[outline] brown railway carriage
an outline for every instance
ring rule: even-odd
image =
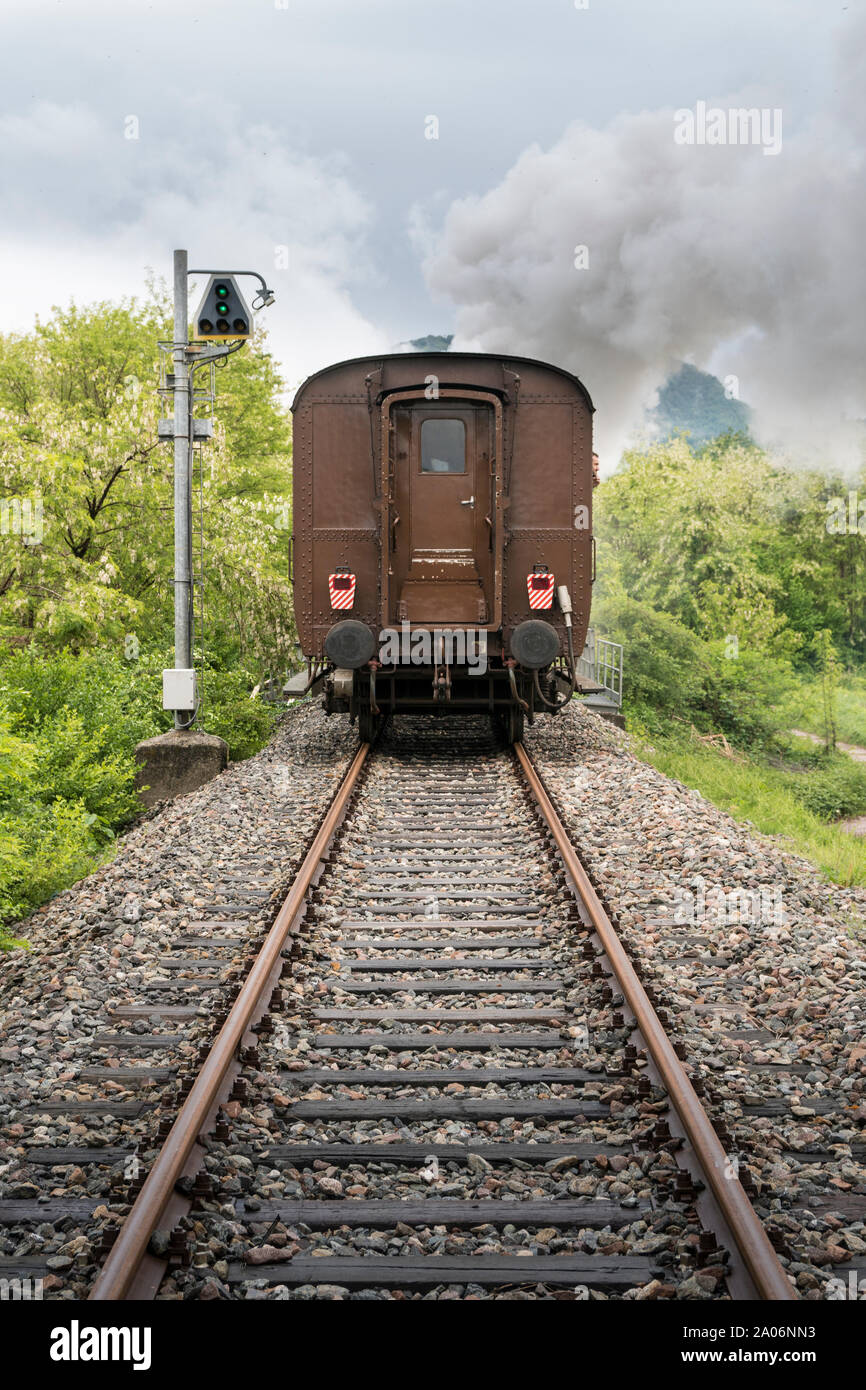
[[[294,510],[293,577],[297,626],[314,689],[323,689],[326,708],[358,715],[362,738],[372,737],[380,714],[425,710],[447,713],[487,711],[503,720],[510,738],[519,737],[525,715],[556,710],[578,684],[573,653],[582,651],[589,619],[593,575],[592,502],[592,401],[579,379],[564,370],[530,359],[482,354],[428,352],[349,360],[319,371],[302,385],[294,400]]]

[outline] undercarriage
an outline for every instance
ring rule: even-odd
[[[361,670],[337,669],[325,673],[312,689],[321,691],[326,713],[349,713],[351,720],[357,719],[361,741],[372,741],[384,716],[402,713],[429,713],[441,715],[489,714],[500,726],[507,742],[520,741],[527,720],[531,723],[538,713],[555,713],[571,697],[572,679],[563,665],[538,672],[527,671],[511,663],[489,668],[481,675],[466,667],[448,665],[379,667],[372,662]]]

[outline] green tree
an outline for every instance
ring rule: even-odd
[[[0,495],[39,518],[39,538],[8,525],[0,539],[0,633],[10,644],[34,643],[44,650],[99,646],[122,651],[128,633],[140,644],[166,644],[171,634],[172,518],[172,450],[157,440],[158,342],[171,334],[168,305],[156,291],[148,301],[58,309],[30,335],[0,337]],[[269,670],[286,665],[294,631],[286,558],[291,455],[289,417],[279,398],[281,382],[260,336],[217,371],[216,439],[205,447],[201,495],[204,518],[207,631],[222,660],[244,659]]]
[[[818,677],[820,684],[824,742],[830,751],[835,751],[837,736],[837,723],[836,710],[841,669],[829,629],[822,629],[815,637],[813,645],[818,661]]]
[[[716,376],[701,371],[692,365],[685,363],[671,375],[659,391],[658,402],[651,415],[662,434],[668,436],[683,431],[695,445],[700,445],[727,433],[748,434],[751,410],[744,403],[727,395],[723,384]]]
[[[639,703],[674,712],[673,685],[682,685],[678,711],[698,725],[720,728],[742,741],[763,740],[773,735],[774,709],[799,673],[808,680],[816,669],[828,691],[838,674],[837,649],[853,662],[866,655],[866,547],[857,527],[851,528],[850,485],[826,474],[787,467],[741,437],[726,435],[696,450],[682,437],[626,453],[621,470],[598,489],[595,526],[599,541],[599,586],[596,613],[612,635],[627,643],[626,690]],[[692,655],[699,682],[683,679],[686,633],[695,644]],[[844,503],[844,525],[828,525]]]

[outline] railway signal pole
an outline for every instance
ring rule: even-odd
[[[186,249],[175,249],[173,256],[173,338],[171,348],[172,367],[173,419],[160,423],[160,438],[173,439],[174,477],[174,668],[163,670],[163,708],[173,712],[175,731],[189,730],[199,709],[193,656],[192,523],[191,455],[193,439],[200,437],[193,419],[193,377],[197,367],[237,352],[253,335],[252,315],[236,282],[236,277],[253,276],[261,286],[252,304],[253,311],[273,304],[274,295],[258,271],[190,271]],[[189,342],[188,280],[190,275],[205,274],[210,277],[194,321],[194,343]],[[222,345],[210,346],[215,339]]]
[[[191,521],[190,424],[190,402],[188,353],[188,258],[186,249],[175,249],[173,259],[174,310],[173,323],[173,341],[174,395],[173,399],[174,457],[174,610],[175,669],[163,672],[163,708],[173,709],[175,728],[182,729],[190,726],[196,714],[195,675],[192,664]]]

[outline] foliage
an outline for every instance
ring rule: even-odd
[[[167,651],[154,648],[133,663],[111,652],[59,652],[46,659],[36,648],[13,652],[0,666],[0,922],[12,923],[56,891],[89,872],[109,853],[115,835],[142,811],[135,789],[135,744],[170,727],[170,716],[161,709],[160,673],[170,657]],[[258,751],[270,736],[276,717],[270,708],[250,698],[253,674],[238,668],[231,671],[206,670],[204,688],[209,714],[208,727],[226,739],[232,759],[244,758]]]
[[[761,833],[783,837],[789,848],[816,863],[832,881],[843,885],[866,884],[866,842],[830,824],[813,812],[797,792],[790,773],[753,758],[732,759],[714,748],[701,746],[679,734],[650,735],[643,731],[633,739],[636,753],[667,775],[698,791],[737,820],[750,822]],[[810,774],[804,774],[799,785],[803,789]]]
[[[782,593],[778,576],[762,567],[762,557],[774,533],[778,514],[784,503],[784,484],[757,447],[735,440],[722,441],[719,446],[695,454],[683,438],[625,455],[624,467],[600,488],[597,495],[597,526],[601,543],[600,569],[607,587],[610,575],[625,592],[670,615],[693,632],[709,639],[735,635],[740,647],[774,644],[785,655],[799,644],[785,633],[787,621],[774,602]]]
[[[140,810],[134,787],[135,767],[132,757],[133,744],[153,727],[129,688],[130,672],[115,657],[98,653],[84,657],[62,652],[49,662],[32,650],[16,652],[0,666],[0,750],[4,753],[0,783],[0,921],[12,922],[52,893],[91,870],[104,855],[116,831]]]
[[[866,814],[866,767],[853,761],[845,754],[834,757],[824,757],[814,770],[792,775],[789,780],[791,790],[798,800],[820,819],[829,821]]]
[[[171,336],[167,303],[154,292],[150,301],[58,310],[29,335],[0,337],[0,496],[32,521],[39,513],[39,534],[22,535],[23,526],[6,526],[0,538],[0,633],[10,644],[34,644],[45,652],[96,647],[123,651],[130,638],[141,647],[170,641],[172,617],[172,454],[157,438],[158,398],[158,342]],[[217,372],[218,407],[215,439],[205,447],[201,494],[205,534],[205,601],[208,632],[222,663],[239,660],[284,668],[294,639],[286,559],[289,516],[290,438],[288,418],[277,397],[282,385],[260,337]]]
[[[703,731],[718,729],[742,745],[772,743],[776,725],[772,707],[780,681],[787,679],[790,669],[786,661],[763,656],[760,652],[747,648],[737,659],[729,658],[724,641],[707,641],[671,615],[617,592],[601,600],[597,611],[600,624],[625,645],[629,720],[637,710],[651,727],[657,719],[679,718]]]
[[[673,616],[619,590],[601,600],[594,612],[594,619],[624,645],[627,652],[627,673],[629,701],[668,714],[694,707],[700,700],[709,663],[709,653],[705,643]]]
[[[748,407],[737,399],[727,396],[723,384],[717,377],[699,370],[692,365],[684,363],[676,372],[671,374],[659,392],[657,405],[651,413],[651,419],[663,437],[678,432],[685,432],[695,444],[701,444],[727,433],[740,433],[745,435],[749,428],[750,412]]]
[[[237,760],[247,758],[260,750],[267,742],[282,712],[280,708],[249,698],[253,680],[252,673],[236,669],[229,671],[207,671],[205,688],[207,704],[206,720],[208,731],[223,738],[228,745],[230,759]]]
[[[95,866],[110,850],[114,835],[141,811],[135,788],[135,744],[171,726],[161,704],[161,670],[172,661],[172,454],[157,438],[157,415],[169,411],[158,399],[158,342],[171,338],[171,313],[164,293],[150,285],[150,299],[55,310],[29,334],[0,336],[0,924],[12,922]],[[289,665],[295,634],[286,560],[290,523],[291,433],[276,369],[260,336],[218,370],[214,441],[205,447],[197,499],[204,517],[204,633],[196,633],[196,658],[203,675],[208,728],[227,739],[231,758],[246,758],[265,743],[275,718],[249,695],[255,684]],[[0,950],[16,944],[0,925]]]
[[[46,805],[40,802],[25,804],[0,812],[0,920],[10,923],[20,919],[48,897],[93,870],[104,856],[104,848],[100,841],[98,818],[87,812],[81,803],[57,800]],[[7,949],[20,943],[0,926],[0,949]]]
[[[157,394],[160,342],[171,338],[171,313],[164,292],[151,285],[147,300],[58,309],[26,335],[0,335],[0,895],[0,923],[10,923],[92,868],[109,852],[114,835],[140,812],[133,754],[136,743],[169,727],[171,718],[161,709],[161,670],[173,662],[173,465],[171,449],[157,439],[157,418],[171,409]],[[264,745],[275,717],[249,694],[263,676],[281,673],[290,663],[294,632],[287,562],[291,455],[289,418],[280,398],[282,383],[260,336],[217,371],[216,436],[204,449],[199,502],[204,520],[205,631],[196,633],[198,666],[203,669],[208,727],[227,739],[231,758],[247,757]],[[0,926],[0,950],[16,943]]]
[[[449,350],[455,334],[441,335],[429,334],[410,341],[410,346],[416,351],[445,351]]]
[[[837,735],[836,704],[839,684],[840,666],[833,644],[830,630],[825,628],[818,632],[813,642],[813,646],[817,659],[821,698],[822,726],[822,736],[828,749],[835,750]]]
[[[826,822],[866,812],[866,769],[821,747],[798,755],[792,767],[788,730],[795,726],[815,733],[832,749],[837,735],[866,745],[866,679],[850,668],[866,658],[866,550],[859,529],[852,532],[849,493],[857,484],[825,474],[790,470],[742,437],[727,435],[698,450],[681,437],[627,453],[620,471],[598,489],[596,520],[601,581],[593,616],[601,628],[625,645],[625,706],[640,752],[663,771],[695,787],[737,817],[750,819],[763,830],[785,835],[840,882],[866,882],[866,845]],[[689,724],[702,733],[718,731],[750,756],[731,759],[690,739]],[[841,499],[845,499],[846,529],[829,518],[841,516]]]
[[[780,728],[801,728],[822,737],[823,705],[820,683],[806,674],[798,674],[778,705],[777,716]],[[841,674],[836,696],[837,737],[847,743],[866,747],[866,677],[848,669]]]
[[[726,436],[695,452],[683,437],[625,453],[621,470],[603,483],[596,493],[596,521],[602,594],[614,588],[676,618],[691,631],[709,639],[736,637],[740,654],[747,649],[812,666],[809,648],[820,630],[827,628],[842,658],[866,659],[866,552],[862,533],[835,529],[836,503],[858,487],[858,481],[788,468],[742,438]],[[866,503],[866,472],[862,473],[859,493]]]
[[[627,645],[626,686],[628,703],[677,712],[701,728],[716,727],[741,744],[770,742],[788,692],[813,680],[825,690],[823,730],[838,687],[837,651],[850,658],[866,659],[866,557],[862,537],[828,531],[829,499],[848,494],[849,486],[826,475],[790,471],[742,437],[725,436],[696,452],[683,437],[626,453],[622,469],[598,489],[596,516],[601,581],[594,614],[603,629]]]

